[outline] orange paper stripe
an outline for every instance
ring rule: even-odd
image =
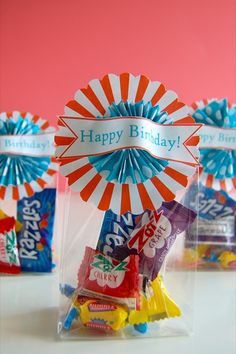
[[[49,122],[45,122],[41,127],[42,130],[44,130],[48,128],[49,126]]]
[[[149,83],[149,79],[146,76],[142,75],[141,75],[139,83],[138,88],[135,99],[135,102],[137,102],[141,101],[143,97]]]
[[[222,190],[226,190],[226,185],[225,180],[220,180],[220,186]]]
[[[124,73],[120,75],[120,80],[121,96],[122,100],[126,102],[128,98],[129,79],[129,75],[128,73]]]
[[[87,89],[81,89],[81,90],[84,94],[89,100],[97,109],[102,115],[104,115],[106,111],[99,100],[94,92],[90,86],[88,86]]]
[[[167,166],[164,171],[165,173],[176,181],[183,186],[186,186],[188,182],[187,176],[186,176],[178,171],[175,170],[170,167]]]
[[[130,200],[129,185],[127,184],[123,184],[122,187],[121,205],[121,214],[123,214],[131,210],[131,204]]]
[[[208,175],[206,181],[206,186],[210,188],[211,186],[212,188],[213,180],[214,176],[212,175]]]
[[[195,110],[199,107],[198,106],[195,102],[191,105],[194,110]]]
[[[83,189],[80,193],[81,197],[84,201],[88,201],[88,200],[95,189],[102,178],[101,175],[97,174],[92,178],[92,179]]]
[[[39,184],[39,186],[42,188],[44,188],[46,184],[46,183],[43,179],[39,178],[35,181]]]
[[[179,120],[173,123],[176,125],[185,124],[191,124],[195,123],[195,121],[191,116],[187,116],[187,117],[182,118]]]
[[[114,103],[114,98],[113,93],[112,91],[110,82],[109,77],[107,74],[100,82],[106,96],[109,103],[110,104]]]
[[[232,182],[235,189],[236,187],[236,178],[232,178]]]
[[[187,146],[194,146],[198,145],[199,141],[200,141],[200,137],[198,136],[191,136],[193,137],[189,138],[185,144]]]
[[[34,115],[32,119],[32,121],[36,123],[39,119],[40,118],[39,115]]]
[[[47,174],[51,176],[53,176],[56,172],[56,170],[50,169],[48,169]]]
[[[88,164],[85,165],[76,170],[67,176],[68,178],[68,184],[71,185],[84,175],[89,171],[92,169],[92,165],[88,163]]]
[[[32,188],[29,183],[25,183],[24,186],[28,196],[32,196],[34,193],[34,192]]]
[[[140,196],[141,202],[144,210],[147,209],[151,210],[155,210],[155,208],[148,194],[144,185],[140,183],[141,184],[137,184],[138,191]]]
[[[73,137],[59,136],[55,136],[54,140],[57,146],[58,145],[60,146],[65,145],[70,145],[76,138],[77,137]]]
[[[75,157],[71,158],[66,158],[62,160],[58,159],[60,160],[61,167],[62,166],[75,161],[80,159],[83,157]]]
[[[163,84],[161,84],[154,95],[151,101],[153,106],[156,104],[165,93],[166,92],[165,88]]]
[[[76,101],[74,100],[70,101],[69,101],[66,106],[78,113],[82,116],[85,117],[94,117],[94,115],[92,115],[89,111]]]
[[[6,187],[2,186],[1,188],[0,186],[0,199],[4,199],[6,190]]]
[[[109,209],[112,196],[114,188],[114,183],[109,182],[106,187],[104,191],[103,195],[99,203],[98,208],[101,210],[107,210]]]
[[[19,200],[20,198],[18,188],[15,186],[13,186],[13,193],[12,193],[14,201],[15,200]]]
[[[178,99],[176,99],[166,107],[161,110],[164,111],[168,113],[169,114],[170,114],[178,110],[184,106],[185,106],[185,104],[181,102],[178,101]]]
[[[151,180],[154,185],[158,191],[165,201],[170,201],[174,199],[175,197],[175,195],[167,188],[165,184],[158,179],[158,177],[154,176],[156,177],[151,178]]]

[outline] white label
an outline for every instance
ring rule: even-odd
[[[235,237],[234,230],[234,216],[231,217],[230,217],[214,220],[207,220],[199,219],[198,222],[198,235],[201,236],[220,237],[231,238],[231,239]]]
[[[31,156],[53,156],[55,152],[54,142],[54,138],[55,132],[50,132],[50,133],[30,135],[4,135],[0,136],[0,154],[11,154]]]
[[[230,129],[221,128],[210,126],[203,126],[199,133],[200,137],[200,142],[199,147],[202,148],[208,148],[225,149],[236,150],[236,129],[228,128]]]
[[[158,158],[189,163],[196,165],[199,164],[186,145],[186,142],[200,129],[201,124],[171,125],[160,125],[148,119],[137,117],[127,117],[107,119],[101,119],[66,117],[61,117],[61,119],[66,126],[68,131],[68,136],[74,135],[74,141],[61,152],[61,146],[57,155],[62,158],[77,156],[84,156],[97,155],[123,149],[132,148],[142,149],[147,151],[154,156]]]

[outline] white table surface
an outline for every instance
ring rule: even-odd
[[[54,354],[93,353],[132,354],[147,353],[172,354],[176,353],[183,354],[236,354],[236,272],[198,272],[197,277],[195,304],[195,332],[192,336],[151,339],[141,339],[106,341],[61,341],[57,336],[56,330],[58,297],[58,274],[39,276],[28,275],[15,277],[0,277],[0,307],[1,311],[0,328],[0,354],[23,354]]]

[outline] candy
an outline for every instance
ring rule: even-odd
[[[235,248],[235,252],[226,251],[222,252],[219,258],[220,263],[222,267],[223,268],[236,269],[236,250]]]
[[[128,315],[126,309],[121,306],[122,305],[114,304],[104,303],[99,300],[88,300],[86,303],[80,306],[80,319],[84,326],[92,328],[100,329],[109,331],[112,330],[116,331],[122,329],[126,324],[127,317]]]
[[[18,254],[16,235],[14,227],[15,227],[15,221],[14,217],[8,217],[0,219],[0,273],[15,274],[20,273],[20,266]]]
[[[22,227],[22,224],[17,220],[16,219],[15,228],[16,232],[20,231]],[[9,216],[7,214],[6,215],[4,211],[0,209],[0,220],[5,218]]]
[[[102,247],[104,251],[109,251],[109,254],[116,259],[122,260],[132,254],[139,254],[139,269],[140,273],[149,279],[154,280],[159,272],[165,258],[175,240],[176,236],[186,230],[196,217],[196,213],[180,204],[175,201],[167,203],[163,203],[162,207],[156,211],[147,211],[140,215],[133,216],[133,229],[126,237],[118,238],[115,232],[114,228],[112,236],[109,229],[106,237],[104,228],[103,227],[98,243],[98,247]],[[117,217],[114,213],[114,218],[117,223]],[[104,223],[106,223],[106,217],[105,215]],[[112,240],[116,240],[113,242],[109,242]],[[110,223],[110,229],[111,227],[112,223]],[[105,242],[109,243],[107,246]]]
[[[236,209],[236,201],[231,198],[223,191],[217,191],[200,185],[198,197],[196,195],[196,191],[198,187],[196,184],[192,184],[189,189],[185,198],[184,203],[199,212],[198,227],[196,223],[192,224],[187,233],[185,248],[182,265],[189,267],[197,266],[200,268],[231,268],[235,267],[234,258],[236,254],[236,219],[235,215]],[[196,232],[198,235],[198,246],[195,241]]]
[[[18,219],[23,225],[22,229],[17,233],[19,246],[19,254],[22,271],[29,272],[51,272],[53,267],[52,258],[52,245],[55,207],[56,189],[45,189],[42,191],[29,198],[23,198],[22,200],[18,201],[17,210]]]
[[[133,255],[121,261],[118,261],[99,252],[89,247],[86,247],[84,258],[80,267],[78,274],[78,286],[80,294],[90,296],[97,297],[101,299],[108,299],[120,303],[125,304],[130,308],[135,309],[139,307],[139,285],[138,262],[138,257]]]
[[[61,292],[68,297],[72,299],[71,305],[65,318],[63,324],[64,329],[69,330],[71,327],[74,320],[80,320],[84,326],[98,329],[108,331],[112,330],[117,331],[129,324],[134,326],[135,330],[141,333],[146,333],[148,327],[147,323],[167,318],[176,317],[181,316],[181,311],[169,295],[163,284],[161,277],[158,277],[148,285],[146,294],[141,293],[141,305],[139,310],[130,310],[125,306],[113,302],[109,302],[102,300],[79,295],[79,289],[74,288],[69,285],[65,285],[61,287]]]
[[[162,282],[161,277],[157,277],[148,287],[147,295],[142,294],[141,299],[141,307],[140,311],[132,310],[130,312],[128,320],[129,324],[135,325],[144,324],[148,322],[151,322],[167,318],[173,317],[177,317],[181,315],[181,311],[175,303],[170,297],[167,291]],[[135,328],[138,330],[146,327],[140,328]]]

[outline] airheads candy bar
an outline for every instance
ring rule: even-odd
[[[78,285],[79,293],[82,295],[100,298],[124,304],[133,309],[137,309],[139,305],[139,282],[138,261],[138,257],[134,255],[120,261],[115,260],[108,256],[106,256],[100,252],[89,247],[86,247],[84,258],[80,267],[78,274]]]
[[[17,233],[18,239],[20,263],[23,271],[28,272],[51,272],[53,267],[52,258],[52,244],[55,209],[56,189],[44,189],[43,191],[35,194],[29,198],[24,198],[17,203],[17,215],[18,219],[23,225],[22,229]]]
[[[113,226],[117,221],[117,215],[113,214],[114,221],[110,222],[108,231],[106,235],[104,226],[102,229],[97,247],[101,247],[105,250],[108,250],[105,243],[109,241],[109,253],[112,257],[116,259],[122,260],[132,254],[136,254],[139,255],[139,272],[151,280],[155,279],[161,267],[166,256],[175,240],[176,236],[186,230],[196,217],[196,213],[175,201],[167,203],[163,203],[161,207],[156,211],[147,211],[143,214],[130,217],[133,222],[132,229],[127,236],[119,238],[120,234],[117,235],[117,230],[122,233],[125,228],[122,223],[122,226],[119,230]],[[106,214],[103,222],[106,224]],[[116,242],[118,238],[119,243]]]
[[[7,217],[0,220],[0,273],[15,274],[20,273],[20,264],[18,254],[17,243],[15,229],[15,221],[14,217]]]

